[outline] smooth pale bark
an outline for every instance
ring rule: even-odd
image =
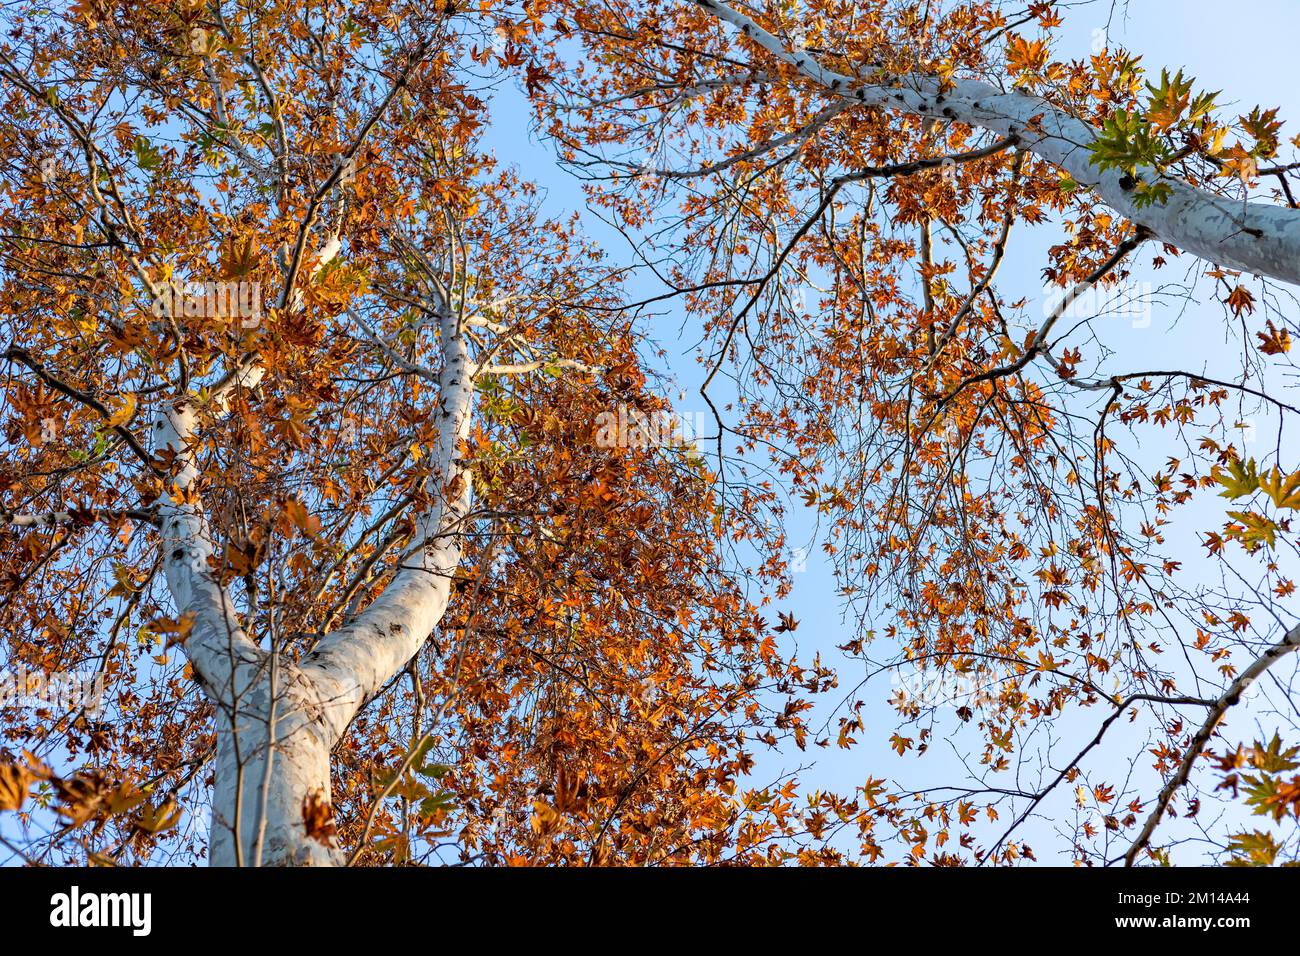
[[[383,592],[353,621],[326,637],[303,662],[303,669],[327,697],[327,718],[335,732],[341,734],[358,710],[411,659],[428,638],[446,610],[453,576],[460,561],[463,523],[470,507],[471,483],[459,460],[459,444],[468,434],[473,395],[473,368],[463,334],[444,302],[441,326],[444,360],[440,378],[439,436],[436,451],[437,479],[430,478],[431,507],[417,521],[416,547],[404,557],[399,571]]]
[[[419,651],[441,619],[448,604],[452,579],[460,560],[462,526],[470,506],[470,481],[459,461],[459,445],[469,432],[474,369],[455,316],[442,304],[443,368],[439,377],[439,436],[428,490],[432,505],[418,518],[415,545],[388,586],[356,619],[328,636],[300,663],[274,658],[245,635],[228,594],[211,575],[208,560],[214,550],[206,519],[199,504],[193,449],[197,438],[197,411],[188,401],[172,406],[154,422],[155,449],[176,456],[180,468],[159,509],[165,575],[177,608],[191,623],[183,644],[197,677],[214,705],[218,743],[210,834],[210,862],[214,865],[339,865],[343,854],[324,835],[307,832],[306,813],[309,802],[330,802],[330,751],[358,711]],[[254,360],[242,367],[209,398],[216,410],[224,411],[235,388],[254,388],[265,372]]]
[[[198,437],[198,412],[191,401],[182,401],[164,410],[153,423],[156,454],[174,456],[176,471],[171,487],[160,501],[159,510],[163,570],[176,607],[188,627],[182,643],[194,672],[214,707],[217,754],[208,858],[213,865],[238,865],[262,856],[278,863],[292,859],[308,862],[318,852],[307,841],[300,804],[289,816],[287,804],[324,785],[328,793],[328,746],[323,751],[324,776],[318,770],[322,761],[309,752],[320,749],[300,727],[277,726],[276,738],[282,742],[278,754],[270,746],[271,660],[245,633],[226,590],[211,576],[209,562],[214,548],[205,515],[199,505],[194,447]],[[255,364],[237,374],[211,397],[218,411],[224,408],[235,387],[254,388],[264,373]],[[290,772],[271,776],[284,783],[263,801],[261,783],[267,775],[267,758],[278,761]],[[262,805],[277,818],[266,817],[265,842],[257,843]],[[286,701],[283,711],[287,716],[303,712]],[[296,820],[302,833],[293,834],[291,820]],[[275,840],[274,852],[267,854],[269,840]],[[236,843],[236,828],[243,837]]]
[[[893,84],[863,84],[860,79],[823,68],[810,54],[788,50],[783,42],[745,15],[716,0],[691,0],[697,6],[733,26],[764,49],[834,95],[860,103],[1017,136],[1022,147],[1067,172],[1076,182],[1095,191],[1108,206],[1165,242],[1216,264],[1300,285],[1300,211],[1274,204],[1247,203],[1218,196],[1177,180],[1165,179],[1173,191],[1168,201],[1139,209],[1133,202],[1134,189],[1118,171],[1101,172],[1090,163],[1090,145],[1098,138],[1095,128],[1036,96],[1000,90],[979,80],[961,80],[944,92],[938,79],[920,75],[899,76]],[[1138,170],[1143,181],[1154,182],[1158,176],[1153,169]]]
[[[154,422],[154,439],[156,451],[174,456],[179,466],[171,487],[159,502],[160,544],[166,580],[178,611],[189,620],[190,629],[184,640],[184,648],[197,677],[215,702],[227,706],[245,691],[263,667],[265,654],[245,634],[226,591],[210,576],[208,560],[214,551],[206,519],[196,496],[197,471],[192,450],[197,438],[197,410],[187,400],[166,409]],[[235,376],[211,397],[216,406],[223,409],[235,387],[254,388],[262,376],[261,368],[255,367]]]
[[[332,866],[344,863],[342,852],[323,834],[309,835],[305,815],[311,798],[328,805],[330,794],[330,751],[335,738],[327,721],[318,689],[292,663],[279,661],[274,681],[270,679],[269,665],[231,710],[218,713],[218,750],[216,759],[209,852],[211,865]]]

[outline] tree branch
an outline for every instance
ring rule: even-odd
[[[1154,809],[1148,817],[1140,833],[1123,857],[1126,868],[1133,866],[1137,856],[1148,845],[1157,826],[1177,791],[1189,778],[1195,761],[1201,754],[1227,709],[1236,704],[1244,692],[1266,671],[1281,658],[1300,649],[1300,625],[1291,629],[1281,641],[1274,645],[1242,672],[1216,701],[1192,739],[1178,769],[1161,791]]]
[[[831,94],[860,103],[1021,137],[1023,148],[1068,173],[1076,182],[1095,191],[1110,207],[1164,241],[1216,264],[1300,285],[1300,213],[1286,206],[1245,202],[1215,195],[1179,180],[1162,179],[1171,188],[1168,201],[1141,208],[1134,203],[1137,182],[1116,170],[1100,171],[1092,164],[1090,147],[1098,135],[1093,127],[1041,98],[1016,91],[1006,92],[980,80],[958,80],[946,89],[939,78],[916,74],[893,77],[889,83],[864,83],[858,78],[826,69],[805,52],[793,52],[751,18],[716,0],[689,0],[697,6],[734,27],[761,48]],[[1136,177],[1149,182],[1161,177],[1157,170],[1142,168]]]

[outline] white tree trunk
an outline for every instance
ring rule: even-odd
[[[210,832],[210,864],[216,866],[258,865],[267,866],[331,866],[343,863],[342,854],[327,832],[309,834],[306,822],[310,802],[328,806],[330,795],[330,751],[334,738],[322,716],[324,712],[315,689],[297,668],[280,661],[273,687],[269,674],[251,687],[232,713],[221,708],[217,719],[218,741]]]
[[[303,669],[320,691],[326,703],[326,717],[335,733],[341,735],[356,713],[422,648],[446,610],[454,574],[460,562],[463,526],[470,508],[472,483],[459,458],[459,445],[468,434],[471,419],[474,367],[468,356],[466,341],[455,317],[443,302],[442,315],[443,367],[439,377],[439,436],[435,454],[438,467],[429,480],[430,507],[417,522],[414,547],[405,555],[395,576],[382,593],[355,620],[327,636],[303,662]]]
[[[692,0],[699,7],[727,23],[832,95],[854,102],[1018,136],[1021,147],[1069,173],[1076,182],[1095,191],[1111,208],[1169,244],[1223,266],[1300,285],[1300,211],[1275,204],[1245,203],[1198,189],[1178,180],[1166,179],[1173,191],[1167,202],[1139,208],[1133,203],[1134,185],[1115,169],[1103,173],[1091,164],[1090,145],[1098,138],[1095,128],[1036,96],[1000,90],[979,80],[961,80],[945,91],[937,78],[921,75],[898,76],[892,84],[872,83],[824,68],[811,54],[788,50],[780,40],[744,14],[717,0]],[[1154,182],[1159,174],[1143,168],[1137,172],[1144,181]]]
[[[339,865],[344,858],[325,833],[309,834],[306,822],[309,804],[330,804],[330,751],[357,713],[422,647],[444,615],[461,553],[461,537],[470,502],[470,480],[459,459],[459,445],[469,432],[474,370],[461,328],[446,303],[442,303],[443,368],[439,377],[440,426],[435,468],[427,489],[432,503],[418,520],[414,544],[387,588],[354,620],[324,639],[300,664],[267,653],[245,634],[228,594],[211,575],[208,558],[214,553],[210,530],[197,498],[198,470],[193,457],[198,417],[192,405],[183,401],[159,416],[154,426],[155,448],[175,456],[179,465],[173,489],[159,505],[165,575],[178,611],[191,621],[183,643],[196,676],[215,706],[218,743],[210,833],[211,865]],[[250,361],[213,392],[210,401],[221,411],[235,387],[255,388],[265,370]]]

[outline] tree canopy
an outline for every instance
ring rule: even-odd
[[[1274,108],[1229,109],[1198,80],[1114,46],[1068,62],[1053,52],[1068,4],[903,0],[342,2],[85,0],[52,8],[25,0],[6,6],[0,49],[0,315],[5,378],[0,383],[0,677],[16,674],[0,704],[0,839],[24,862],[292,864],[716,864],[1182,862],[1170,843],[1193,832],[1214,859],[1246,865],[1294,861],[1300,851],[1294,592],[1300,465],[1289,452],[1289,355],[1300,270],[1295,151]],[[1222,308],[1224,341],[1139,350],[1115,328],[1117,303],[1152,297],[1142,277],[1179,273],[1175,296]],[[812,515],[846,613],[842,634],[795,640],[790,539],[800,515]],[[585,192],[585,209],[548,214],[542,178],[487,143],[513,95],[539,141]],[[683,436],[650,319],[664,307],[702,334],[695,377],[706,435]],[[921,789],[869,758],[869,739],[922,763],[947,750],[949,778]],[[1048,234],[1038,295],[1011,294],[1018,244]],[[1243,418],[1276,437],[1248,450]],[[94,685],[51,700],[64,674]],[[851,786],[813,784],[832,761]]]

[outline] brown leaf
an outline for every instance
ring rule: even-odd
[[[328,846],[332,846],[336,832],[330,803],[327,797],[320,791],[312,791],[304,800],[302,813],[303,821],[308,837]]]
[[[257,252],[250,237],[237,238],[231,237],[223,243],[220,260],[220,275],[223,280],[231,280],[243,278],[257,268]]]
[[[16,763],[6,762],[0,764],[0,810],[19,810],[27,797],[29,786],[33,778],[26,768]]]
[[[1283,354],[1288,352],[1291,346],[1291,341],[1288,330],[1284,328],[1276,328],[1271,321],[1267,321],[1267,332],[1257,332],[1256,336],[1261,340],[1260,349],[1264,354],[1271,355]]]
[[[1248,314],[1253,313],[1255,308],[1253,294],[1242,285],[1238,285],[1228,296],[1227,303],[1236,316],[1240,317],[1243,313]]]

